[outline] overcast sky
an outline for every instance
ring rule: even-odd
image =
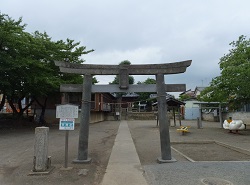
[[[230,48],[229,43],[238,39],[239,35],[245,35],[249,38],[250,24],[250,12],[249,10],[250,4],[249,0],[177,0],[76,0],[45,0],[41,1],[27,0],[0,0],[1,4],[0,9],[1,13],[7,14],[14,19],[23,18],[23,22],[27,24],[26,31],[31,32],[37,30],[41,32],[46,31],[54,40],[65,39],[69,38],[79,42],[88,49],[94,49],[95,51],[82,57],[90,64],[118,64],[124,60],[128,60],[133,64],[154,64],[175,62],[192,59],[192,63],[185,73],[173,75],[165,75],[165,83],[185,83],[188,89],[193,89],[197,86],[207,86],[212,79],[220,74],[218,62],[222,56],[228,52]],[[103,84],[113,81],[114,76],[97,76],[98,81]],[[154,78],[154,76],[134,76],[136,81],[144,81],[147,77]]]

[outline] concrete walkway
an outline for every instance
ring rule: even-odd
[[[106,171],[106,173],[103,178],[102,185],[147,185],[147,183],[143,175],[143,170],[137,153],[128,127],[127,121],[121,121],[112,151]]]

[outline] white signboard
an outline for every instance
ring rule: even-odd
[[[56,110],[56,118],[78,118],[78,106],[76,105],[66,104],[64,105],[57,105]]]
[[[60,119],[59,130],[74,130],[75,120],[74,118],[70,118],[66,119]]]

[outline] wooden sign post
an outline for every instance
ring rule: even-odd
[[[59,126],[59,130],[65,130],[65,159],[64,168],[66,169],[70,168],[68,166],[68,146],[69,130],[74,130],[75,118],[78,118],[78,106],[76,105],[68,104],[64,104],[62,105],[57,105],[56,108],[56,118],[60,118]]]

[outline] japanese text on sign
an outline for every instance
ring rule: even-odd
[[[56,108],[56,118],[78,118],[78,106],[74,105],[70,105],[66,104],[67,105],[58,105]]]
[[[75,119],[60,119],[59,131],[60,130],[74,130]]]

